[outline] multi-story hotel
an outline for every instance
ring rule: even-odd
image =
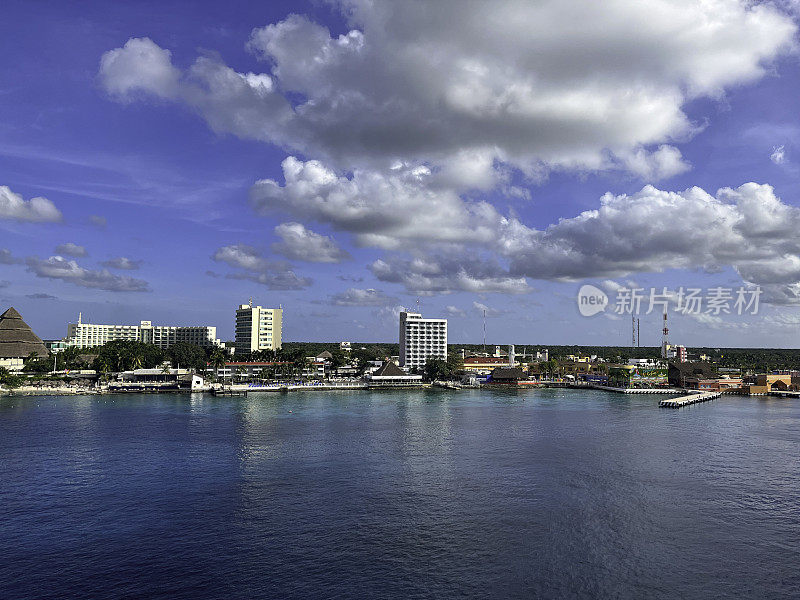
[[[139,325],[112,325],[83,323],[80,315],[77,323],[69,323],[66,345],[83,348],[103,345],[111,341],[120,340],[135,341],[153,344],[164,350],[175,344],[181,342],[188,343],[204,347],[221,346],[220,340],[216,338],[216,327],[204,326],[155,326],[149,321],[141,321]]]
[[[265,308],[258,306],[254,306],[250,303],[240,305],[236,311],[235,348],[237,353],[248,353],[263,350],[276,350],[281,348],[282,342],[282,308]]]
[[[408,369],[424,367],[428,358],[439,358],[447,360],[447,319],[425,319],[419,313],[401,312],[399,324],[399,343],[400,365]]]

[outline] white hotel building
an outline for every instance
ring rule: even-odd
[[[447,319],[423,319],[420,313],[401,312],[399,326],[399,354],[400,366],[408,369],[424,367],[428,358],[440,358],[446,361],[447,355]]]
[[[69,323],[68,328],[68,334],[65,341],[67,346],[82,348],[104,345],[109,342],[119,340],[135,341],[153,344],[162,349],[166,349],[177,343],[184,342],[204,347],[221,346],[220,340],[216,338],[216,327],[204,326],[155,326],[149,321],[141,321],[139,325],[112,325],[83,323],[80,315],[77,323]]]
[[[273,309],[249,304],[241,304],[236,311],[235,348],[236,353],[247,353],[265,350],[276,350],[282,347],[282,308]]]

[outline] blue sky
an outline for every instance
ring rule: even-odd
[[[609,310],[590,318],[579,316],[575,299],[580,284],[591,283],[611,293],[621,287],[762,287],[758,315],[670,315],[673,342],[715,346],[797,346],[800,294],[797,91],[798,83],[797,23],[793,3],[715,1],[698,3],[643,2],[413,3],[400,10],[389,2],[195,3],[4,3],[0,36],[0,305],[14,305],[43,338],[61,338],[80,310],[91,321],[216,325],[222,338],[232,336],[234,307],[247,300],[285,307],[285,340],[394,340],[399,307],[420,307],[428,315],[449,317],[451,341],[480,342],[485,309],[490,343],[628,344],[631,318]],[[642,344],[659,344],[660,316],[642,314]]]

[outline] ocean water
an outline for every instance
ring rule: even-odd
[[[658,396],[626,396],[594,391],[552,390],[447,392],[421,391],[252,394],[246,398],[166,395],[0,398],[0,595],[1,599],[80,598],[800,598],[800,401],[729,397],[677,410],[658,409]]]

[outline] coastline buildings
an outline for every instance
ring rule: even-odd
[[[112,325],[83,323],[80,314],[78,322],[69,324],[66,345],[80,348],[84,348],[103,345],[109,342],[119,340],[135,341],[153,344],[162,349],[167,349],[174,344],[184,342],[204,347],[221,346],[220,340],[216,338],[216,327],[210,326],[154,326],[151,321],[141,321],[139,325]]]
[[[276,309],[253,306],[252,302],[240,305],[236,311],[235,348],[237,353],[248,353],[263,350],[276,350],[282,347],[282,307]]]
[[[424,367],[428,358],[439,358],[443,360],[447,360],[447,319],[424,319],[421,314],[403,311],[400,315],[399,322],[399,354],[400,366],[408,369]]]
[[[673,345],[666,342],[662,347],[662,358],[666,360],[683,363],[688,361],[688,356],[686,347],[682,345]]]
[[[49,353],[43,342],[32,330],[12,306],[0,316],[0,366],[11,371],[19,371],[23,369],[25,359],[32,353],[40,357],[47,357]]]

